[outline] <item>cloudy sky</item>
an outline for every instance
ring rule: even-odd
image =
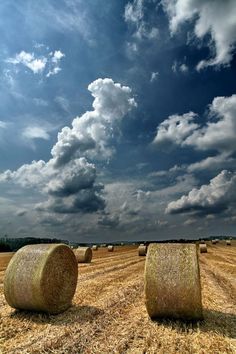
[[[236,234],[236,44],[236,0],[108,0],[40,0],[9,0],[0,3],[0,79],[0,215],[1,233],[14,237],[34,236],[55,237],[77,241],[92,241],[188,238],[213,234]]]

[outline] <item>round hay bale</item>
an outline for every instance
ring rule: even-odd
[[[200,253],[207,253],[207,246],[204,242],[204,244],[200,244],[199,247]]]
[[[93,245],[92,248],[92,250],[96,250],[94,251],[98,250],[98,246],[97,245]]]
[[[150,244],[147,253],[145,269],[145,285],[146,307],[148,313],[151,318],[170,318],[190,320],[198,320],[203,318],[202,309],[200,275],[199,268],[197,246],[194,244],[179,244]]]
[[[74,251],[76,258],[77,262],[80,263],[90,263],[92,259],[92,252],[91,248],[87,247],[79,247]]]
[[[147,250],[147,246],[143,245],[140,245],[138,248],[138,255],[141,256],[146,256]]]
[[[226,240],[226,244],[227,246],[231,246],[231,240]]]
[[[113,245],[109,245],[108,247],[108,251],[111,252],[115,251],[114,250],[114,246]]]
[[[218,242],[214,239],[210,242],[212,242],[212,244],[216,244]]]
[[[200,244],[205,244],[205,242],[206,241],[202,240],[201,239]]]
[[[18,250],[11,260],[5,272],[4,285],[4,294],[7,302],[12,308],[27,310],[41,311],[53,314],[62,312],[70,306],[76,289],[78,274],[78,268],[75,256],[69,246],[62,244],[36,244],[25,246]]]

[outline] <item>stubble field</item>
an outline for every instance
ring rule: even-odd
[[[151,353],[182,353],[215,353],[236,353],[236,243],[234,240],[231,247],[227,246],[222,242],[216,245],[209,245],[207,254],[200,254],[200,265],[204,314],[204,321],[195,323],[187,323],[169,320],[153,321],[149,319],[145,308],[143,288],[144,284],[143,278],[145,258],[137,256],[137,247],[133,246],[116,247],[112,254],[105,249],[92,252],[94,256],[91,264],[79,264],[79,274],[77,288],[72,307],[62,314],[53,316],[21,311],[16,311],[8,306],[3,296],[3,286],[4,270],[10,258],[10,254],[0,254],[0,353],[7,353],[92,353],[101,354],[110,353]]]

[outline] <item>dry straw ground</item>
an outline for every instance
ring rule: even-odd
[[[139,257],[136,247],[116,247],[113,253],[107,252],[107,248],[99,249],[94,255],[92,263],[88,264],[79,264],[79,275],[77,289],[74,299],[74,305],[67,311],[59,315],[49,315],[15,311],[7,305],[3,295],[3,288],[2,284],[4,271],[0,271],[0,346],[2,353],[83,353],[87,354],[126,353],[139,354],[144,353],[153,354],[192,353],[210,354],[236,353],[236,241],[230,247],[222,243],[208,246],[208,253],[200,255],[200,263],[203,303],[205,320],[194,324],[168,320],[152,321],[148,318],[144,303],[143,286],[143,276],[145,257]],[[3,268],[2,260],[0,256],[0,267]]]

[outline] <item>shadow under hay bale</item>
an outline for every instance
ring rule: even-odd
[[[83,324],[87,322],[91,323],[96,320],[98,316],[104,315],[104,310],[93,306],[81,305],[83,306],[73,305],[64,313],[61,313],[56,315],[47,313],[39,313],[30,311],[22,310],[17,310],[13,311],[10,315],[11,318],[17,319],[22,322],[24,320],[32,322],[36,324],[51,324],[59,326],[64,326],[74,322]]]
[[[145,291],[147,312],[151,318],[171,318],[189,320],[200,320],[203,318],[202,309],[200,275],[199,268],[197,246],[194,244],[169,244],[153,244],[149,245],[147,255],[145,269]]]
[[[199,247],[200,253],[207,253],[207,245],[205,244],[200,244]]]
[[[141,256],[146,256],[147,250],[147,246],[143,245],[140,245],[138,248],[138,255]]]
[[[63,244],[38,244],[34,245],[29,245],[22,248],[14,255],[9,264],[6,271],[4,281],[4,294],[7,302],[12,308],[27,310],[40,311],[55,314],[62,312],[71,306],[72,299],[76,289],[78,273],[77,261],[73,252],[69,247]]]
[[[78,263],[90,263],[92,259],[92,252],[91,248],[87,247],[78,247],[74,252],[76,259]]]
[[[197,333],[202,332],[209,333],[214,334],[212,333],[218,334],[235,339],[236,339],[236,329],[235,325],[236,321],[236,315],[231,313],[227,313],[206,309],[204,309],[203,312],[204,316],[204,320],[200,321],[201,322],[195,321],[177,320],[160,318],[155,319],[154,322],[158,325],[162,325],[166,327],[172,328],[176,331],[181,334],[191,333],[195,332]],[[222,327],[222,322],[224,324]]]

